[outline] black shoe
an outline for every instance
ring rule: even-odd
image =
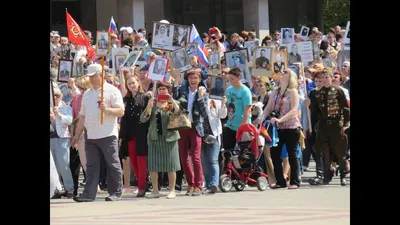
[[[59,192],[55,192],[54,195],[49,199],[61,199],[62,198],[62,194]]]
[[[346,186],[347,185],[347,181],[346,178],[342,178],[340,182],[341,184],[341,186]]]
[[[136,197],[140,198],[145,196],[146,192],[146,190],[139,190],[136,196]]]
[[[175,185],[175,190],[181,192],[182,191],[182,187],[179,185]]]
[[[316,177],[314,178],[310,178],[308,181],[310,185],[321,185],[323,183],[322,178]]]
[[[73,197],[73,200],[76,202],[92,202],[95,200],[91,199],[82,197]]]
[[[71,192],[65,192],[63,195],[63,197],[69,198],[73,198],[75,195]]]
[[[106,196],[105,201],[118,201],[122,198],[120,197],[118,197],[115,195],[111,195],[107,197]]]

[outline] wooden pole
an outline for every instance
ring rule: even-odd
[[[104,64],[105,58],[106,57],[102,56],[102,65],[101,63],[102,69],[101,84],[101,97],[100,102],[103,103],[104,101]],[[103,124],[104,120],[104,112],[101,111],[101,124]]]

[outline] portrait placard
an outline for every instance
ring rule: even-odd
[[[80,76],[84,75],[84,70],[83,63],[80,61],[76,62],[74,64],[74,77],[82,77]]]
[[[320,48],[316,40],[314,39],[309,40],[312,42],[313,56],[313,62],[316,63],[320,63],[321,61],[320,52]],[[305,62],[307,61],[302,61]]]
[[[154,22],[153,27],[153,38],[151,46],[154,49],[158,49],[162,50],[173,51],[186,46],[189,41],[191,28],[190,26],[181,25],[177,24],[169,24]]]
[[[335,60],[329,57],[325,58],[322,61],[325,68],[329,67],[333,69],[333,70],[336,69],[336,65],[337,67]]]
[[[249,58],[249,60],[247,61],[251,62],[253,61],[254,47],[256,47],[255,44],[256,42],[255,41],[251,41],[251,42],[246,41],[245,43],[244,41],[244,48],[246,48],[248,52]]]
[[[307,41],[308,35],[310,28],[305,26],[302,26],[301,28],[299,37],[303,40],[305,41],[306,39]]]
[[[148,78],[154,81],[164,81],[165,79],[168,68],[168,59],[160,57],[156,57],[156,58],[150,65],[149,69]]]
[[[255,47],[254,50],[254,54],[253,52],[254,58],[252,68],[252,75],[255,76],[272,76],[271,63],[271,54],[273,50],[273,47],[266,47],[262,46],[264,47]]]
[[[115,58],[116,55],[120,56],[125,55],[125,57],[123,63],[129,54],[129,49],[127,48],[114,48],[113,47],[111,56],[112,64],[112,69],[114,74],[117,75],[119,74],[119,65],[121,65],[122,64],[117,64],[117,61],[115,60],[116,56]],[[119,58],[120,60],[120,57]]]
[[[346,27],[346,29],[344,37],[344,42],[346,43],[350,43],[350,21],[348,21]]]
[[[211,84],[210,95],[210,99],[213,99],[222,100],[222,99],[225,94],[226,87],[227,83],[227,81],[225,78],[218,76],[211,75]]]
[[[124,62],[126,61],[127,55],[123,54],[119,55],[115,55],[113,61],[114,66],[115,64],[115,69],[113,66],[113,71],[115,71],[114,74],[118,76],[119,75],[121,66],[123,66]]]
[[[147,52],[148,51],[148,47],[146,46],[133,46],[132,49],[134,51],[141,51],[141,53],[135,64],[136,65],[143,66],[147,64],[146,60],[145,60],[144,56]]]
[[[251,76],[247,65],[248,59],[247,50],[245,49],[241,49],[243,50],[238,50],[226,52],[224,53],[225,57],[225,62],[226,66],[232,69],[232,68],[236,67],[241,69],[242,71],[242,77],[241,81],[244,83],[251,82],[249,81]]]
[[[188,56],[186,50],[186,48],[181,48],[179,49],[174,51],[170,53],[170,58],[172,59],[172,63],[177,72],[181,72],[181,73],[191,69],[192,67]]]
[[[72,96],[71,96],[69,91],[68,84],[64,83],[58,86],[61,92],[63,97],[62,96],[62,101],[67,104],[72,100]]]
[[[109,48],[110,40],[109,33],[104,31],[97,31],[96,52],[96,54],[98,57],[103,56],[107,56],[108,52],[109,52]]]
[[[197,50],[198,48],[198,43],[196,42],[188,42],[186,46],[186,50],[189,57],[192,56],[198,56]]]
[[[220,59],[220,55],[217,51],[217,53],[210,53],[209,56],[209,66],[208,70],[210,75],[217,75],[221,73],[222,67]]]
[[[281,28],[281,33],[280,46],[285,46],[290,45],[294,43],[294,28]]]
[[[281,72],[283,73],[288,67],[287,56],[287,52],[285,51],[279,51],[273,50],[272,52],[271,59],[273,71],[273,73],[277,73]]]
[[[59,62],[58,74],[57,79],[58,82],[68,82],[69,78],[71,78],[73,71],[73,60],[65,59],[60,59]]]
[[[128,68],[134,65],[135,65],[135,64],[139,57],[141,53],[141,51],[131,51],[127,57],[123,64],[123,67],[128,67]]]

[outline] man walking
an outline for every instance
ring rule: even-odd
[[[93,64],[88,66],[87,71],[92,87],[83,94],[82,101],[81,110],[79,114],[79,120],[75,136],[73,137],[71,145],[74,146],[78,138],[85,127],[87,131],[85,139],[85,145],[87,162],[86,179],[86,185],[83,192],[80,197],[74,197],[75,202],[90,202],[94,201],[97,193],[97,189],[99,181],[101,157],[104,157],[107,170],[107,189],[110,196],[105,198],[106,201],[115,201],[120,199],[122,188],[122,171],[120,161],[118,155],[118,138],[117,117],[122,117],[124,113],[124,105],[120,91],[112,85],[105,82],[103,87],[104,93],[104,100],[100,102],[101,91],[102,67],[98,64]],[[104,120],[102,125],[100,121],[101,113],[104,113]]]

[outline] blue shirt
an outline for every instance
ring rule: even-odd
[[[252,95],[250,90],[247,86],[243,85],[238,89],[236,89],[232,86],[228,87],[226,90],[227,105],[228,113],[228,119],[226,125],[226,127],[230,128],[232,130],[237,131],[238,127],[241,125],[242,119],[244,115],[244,107],[246,106],[250,106],[252,103]],[[247,123],[251,123],[251,113],[250,113],[248,118]]]

